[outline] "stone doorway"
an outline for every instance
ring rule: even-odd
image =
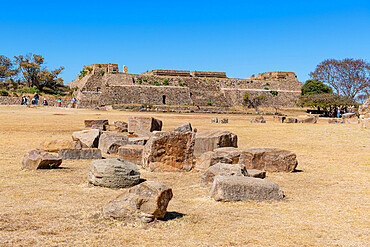
[[[162,98],[162,103],[165,104],[166,104],[166,95],[163,95]]]

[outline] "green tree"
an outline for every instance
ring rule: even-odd
[[[264,95],[260,95],[255,97],[250,96],[248,93],[246,93],[243,98],[243,100],[242,104],[250,108],[254,108],[257,113],[258,111],[258,107],[264,103],[267,99],[268,98]]]
[[[301,89],[301,93],[302,95],[319,94],[325,93],[328,94],[332,93],[332,88],[326,85],[322,82],[316,79],[313,80],[307,80]]]
[[[16,75],[18,72],[18,71],[15,67],[15,63],[10,59],[7,57],[3,55],[0,55],[0,79],[4,80],[9,79]]]
[[[26,56],[21,55],[15,57],[16,63],[18,64],[19,68],[22,72],[22,74],[29,87],[36,86],[41,92],[45,86],[49,88],[54,89],[59,86],[63,86],[63,81],[59,76],[64,67],[61,67],[57,69],[50,71],[41,66],[44,64],[44,58],[40,55],[34,54],[30,54]]]

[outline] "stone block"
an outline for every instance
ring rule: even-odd
[[[112,218],[122,220],[133,220],[140,219],[145,222],[149,222],[157,218],[162,218],[165,216],[169,202],[172,198],[172,189],[167,187],[166,185],[156,181],[146,181],[127,190],[106,205],[104,207],[102,211],[104,218]]]
[[[346,124],[359,124],[359,119],[356,117],[352,117],[350,118],[343,118],[343,122]]]
[[[72,139],[75,141],[79,141],[81,144],[83,148],[98,148],[99,138],[102,132],[98,129],[92,129],[90,130],[85,130],[74,132],[72,135]]]
[[[188,171],[192,169],[193,165],[194,138],[194,134],[191,132],[154,132],[150,138],[147,144],[144,146],[142,163],[143,167],[151,171],[173,171],[184,170]]]
[[[224,147],[237,147],[237,136],[234,134],[228,131],[220,129],[216,130],[205,130],[197,133],[196,135],[194,151],[194,155],[198,158],[202,154],[208,151],[212,151],[217,148]]]
[[[162,129],[162,121],[154,118],[152,117],[129,117],[128,120],[128,132],[146,136],[148,136],[154,131],[161,131]]]
[[[190,132],[192,131],[192,127],[190,123],[184,123],[180,125],[175,128],[174,131],[179,132],[187,132],[191,131]]]
[[[127,188],[136,185],[140,182],[140,173],[136,164],[118,159],[104,159],[100,160],[95,160],[91,162],[89,170],[88,181],[92,184],[98,186],[113,188]]]
[[[248,176],[251,177],[263,179],[266,177],[266,172],[264,171],[259,170],[255,169],[247,169]]]
[[[87,128],[98,127],[102,130],[107,130],[107,126],[109,126],[109,121],[105,119],[103,120],[84,120],[85,127]]]
[[[201,179],[201,185],[202,187],[211,186],[214,180],[215,176],[219,175],[222,176],[248,176],[248,173],[244,166],[243,166],[239,164],[231,164],[219,163],[210,167],[202,174]]]
[[[223,118],[219,120],[219,123],[222,124],[227,124],[228,122],[228,118]]]
[[[261,179],[241,176],[216,176],[213,183],[211,191],[211,197],[217,201],[235,201],[258,200],[260,201],[265,200],[282,200],[284,196],[283,192],[279,185],[273,182]]]
[[[264,120],[263,116],[257,116],[257,117],[251,120],[250,122],[253,123],[266,123],[265,118]]]
[[[216,117],[211,119],[211,123],[218,123],[218,118]]]
[[[113,122],[114,127],[115,125],[115,130],[119,132],[128,132],[128,123],[127,123],[123,121],[117,121]]]
[[[361,119],[361,124],[362,128],[365,128],[370,129],[370,118],[363,118],[365,119]]]
[[[58,156],[63,159],[102,159],[102,154],[100,149],[96,148],[83,148],[81,149],[62,149],[58,151]]]
[[[41,143],[39,147],[36,149],[50,152],[57,152],[61,149],[81,149],[82,147],[80,142],[78,141],[74,141],[58,139],[58,140],[45,141]]]
[[[286,117],[284,121],[282,122],[287,123],[300,123],[300,120],[296,119],[298,118],[290,117]]]
[[[127,144],[128,142],[128,137],[124,135],[114,134],[103,133],[100,137],[99,140],[99,144],[98,146],[100,150],[104,153],[109,154],[116,154],[118,153],[118,149],[119,147]]]
[[[142,157],[144,146],[136,145],[127,145],[119,147],[118,152],[119,157],[124,160],[127,161],[131,162],[137,165],[142,165]]]
[[[149,139],[149,137],[145,136],[142,136],[138,137],[129,137],[128,141],[128,145],[145,145]]]
[[[307,116],[300,121],[303,123],[313,123],[313,124],[317,123],[318,117],[319,116]]]
[[[40,169],[44,169],[55,168],[60,166],[62,162],[62,158],[59,157],[41,150],[31,150],[24,155],[22,162],[22,169],[33,170]]]

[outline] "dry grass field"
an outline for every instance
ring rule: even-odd
[[[266,179],[279,183],[287,197],[282,201],[217,202],[210,198],[208,189],[200,187],[200,172],[153,173],[140,169],[142,179],[162,181],[173,189],[174,196],[168,207],[169,219],[146,224],[136,222],[127,224],[102,218],[100,211],[105,204],[123,191],[90,186],[86,183],[90,160],[63,161],[62,169],[30,171],[21,171],[21,160],[25,152],[37,147],[44,140],[60,138],[70,139],[73,131],[83,130],[83,119],[127,120],[129,115],[150,115],[146,113],[137,113],[75,109],[37,108],[27,108],[19,106],[0,106],[0,246],[370,246],[370,210],[369,206],[370,156],[370,131],[351,124],[329,125],[325,119],[320,119],[319,124],[281,124],[272,122],[272,117],[266,117],[267,124],[250,124],[251,115],[229,115],[229,125],[210,124],[210,118],[221,115],[203,114],[168,114],[162,113],[150,114],[164,121],[164,130],[169,130],[181,123],[189,121],[197,130],[223,128],[238,134],[239,147],[247,148],[260,147],[274,147],[288,149],[296,152],[299,163],[297,173],[269,173]]]

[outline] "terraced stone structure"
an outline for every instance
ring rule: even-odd
[[[302,83],[298,81],[294,72],[275,72],[261,73],[255,79],[254,76],[244,79],[228,78],[225,72],[185,71],[181,70],[155,70],[137,75],[127,73],[118,71],[118,65],[114,64],[94,64],[84,67],[83,72],[76,80],[68,84],[69,87],[76,89],[75,94],[78,107],[93,107],[110,104],[133,104],[176,105],[195,105],[204,106],[208,105],[225,107],[236,105],[241,105],[243,97],[247,93],[252,97],[261,95],[265,95],[267,99],[264,104],[269,105],[291,107],[295,106],[300,94]]]

